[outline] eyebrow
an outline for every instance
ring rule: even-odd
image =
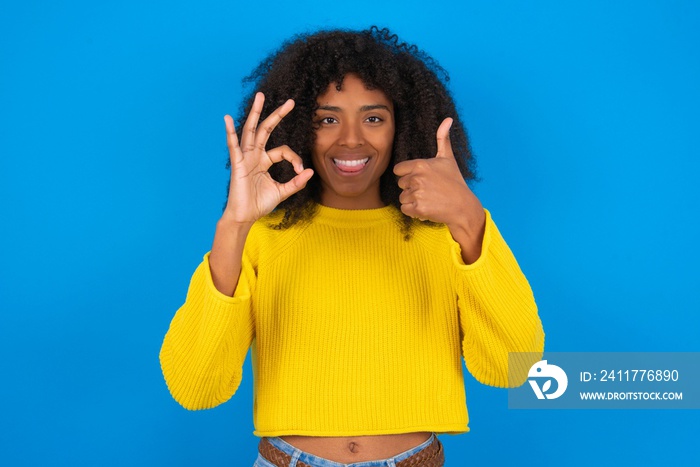
[[[390,111],[387,105],[380,104],[375,104],[371,105],[365,105],[359,108],[361,112],[363,112],[380,109],[383,110]],[[324,106],[319,106],[318,110],[324,110],[334,112],[342,112],[342,108],[334,106]]]

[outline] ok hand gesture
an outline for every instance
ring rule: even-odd
[[[464,261],[470,263],[476,260],[480,254],[486,215],[479,200],[468,187],[458,167],[449,138],[449,131],[453,122],[452,118],[445,118],[437,131],[437,153],[434,158],[405,161],[395,165],[394,172],[399,178],[398,185],[403,190],[399,198],[402,213],[412,217],[446,224],[455,240],[460,244]]]
[[[235,131],[233,119],[228,115],[224,116],[226,128],[231,167],[231,179],[228,202],[224,214],[233,223],[250,224],[269,213],[281,202],[304,187],[313,174],[313,169],[303,169],[302,158],[286,145],[269,150],[265,149],[269,136],[278,124],[294,108],[294,100],[288,100],[258,125],[263,106],[264,95],[257,92],[249,115],[244,125],[240,145]],[[297,175],[287,183],[276,182],[267,171],[274,163],[286,160],[292,164]]]

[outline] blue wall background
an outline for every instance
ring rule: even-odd
[[[268,52],[293,33],[320,27],[385,25],[433,55],[452,75],[451,87],[469,129],[483,181],[474,189],[497,221],[533,286],[547,333],[548,351],[698,351],[699,324],[698,129],[700,125],[700,5],[692,1],[547,1],[339,2],[132,1],[26,1],[0,5],[0,198],[1,234],[0,303],[1,402],[0,462],[4,465],[212,465],[251,465],[255,455],[250,367],[237,395],[214,411],[187,412],[170,399],[156,359],[164,332],[186,292],[189,276],[210,244],[223,201],[227,177],[223,114],[237,110],[241,93],[240,79]],[[466,375],[472,432],[443,438],[451,465],[469,463],[496,465],[691,465],[700,460],[696,444],[699,411],[508,411],[506,390],[483,387]]]

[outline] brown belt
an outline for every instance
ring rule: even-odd
[[[396,463],[396,467],[442,467],[445,463],[443,446],[436,436],[432,443],[420,451],[403,460]],[[279,467],[289,467],[292,457],[274,446],[267,438],[263,438],[259,445],[259,453],[272,464]],[[312,467],[305,463],[297,461],[297,467]]]

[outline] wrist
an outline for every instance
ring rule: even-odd
[[[217,290],[225,295],[232,296],[236,288],[241,270],[242,258],[244,248],[248,234],[252,226],[253,222],[237,222],[224,214],[217,224],[212,247],[209,257],[209,264],[213,283]]]
[[[459,244],[465,264],[473,264],[481,255],[481,251],[485,230],[486,216],[483,208],[479,207],[479,209],[463,216],[455,222],[446,224],[454,240]]]
[[[222,216],[217,223],[217,230],[222,229],[229,231],[238,232],[243,232],[247,233],[251,228],[255,221],[245,220],[241,220],[237,219],[235,214],[230,212],[227,209],[222,215]]]

